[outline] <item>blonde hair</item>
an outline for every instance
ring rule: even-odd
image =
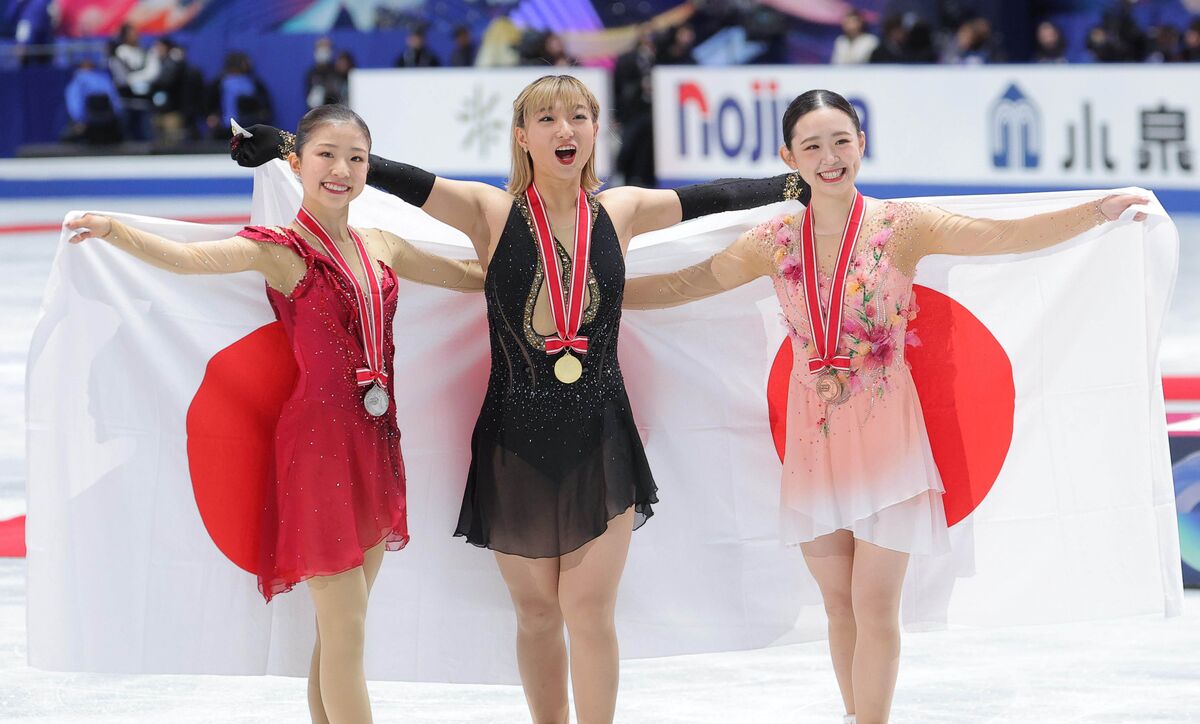
[[[511,171],[506,190],[515,195],[523,194],[534,181],[534,173],[532,160],[528,152],[517,143],[516,129],[525,127],[526,116],[541,109],[550,108],[560,101],[566,109],[582,104],[589,109],[593,122],[599,122],[599,101],[581,80],[569,75],[548,75],[535,80],[523,89],[513,103],[513,118],[511,130]],[[595,170],[595,147],[582,170],[581,185],[586,192],[593,193],[600,188],[601,183]]]

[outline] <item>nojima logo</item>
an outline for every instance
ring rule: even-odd
[[[708,158],[717,150],[727,158],[756,162],[764,157],[772,159],[782,144],[781,117],[792,97],[780,95],[778,82],[754,80],[749,85],[749,99],[734,94],[719,96],[696,81],[681,81],[677,87],[678,156]],[[859,115],[863,131],[867,131],[868,113],[867,103],[862,98],[847,98]]]
[[[727,158],[735,158],[745,155],[752,161],[757,161],[765,154],[772,157],[781,144],[781,136],[778,124],[788,101],[779,97],[777,81],[756,81],[750,84],[751,97],[748,102],[733,96],[718,99],[709,95],[699,82],[693,81],[681,82],[678,86],[678,115],[679,155],[685,157],[690,154],[689,128],[698,130],[700,157],[710,157],[715,144]]]

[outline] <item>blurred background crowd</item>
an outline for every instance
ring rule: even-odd
[[[19,112],[6,114],[0,156],[93,153],[166,153],[214,151],[228,136],[231,116],[244,125],[258,122],[292,126],[306,109],[325,103],[351,102],[349,76],[352,68],[400,68],[597,65],[611,70],[615,119],[624,140],[624,173],[633,183],[651,180],[653,170],[636,168],[646,155],[651,114],[650,74],[655,65],[816,64],[1167,63],[1200,61],[1200,0],[853,0],[628,0],[605,3],[582,0],[362,0],[355,2],[272,0],[250,3],[224,0],[9,0],[0,21],[0,98]],[[423,99],[397,99],[397,112],[437,112]]]

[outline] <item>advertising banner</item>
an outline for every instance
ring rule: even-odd
[[[777,153],[782,142],[781,119],[790,100],[808,89],[825,88],[843,94],[857,109],[868,139],[862,174],[863,183],[916,186],[981,186],[1022,188],[1107,188],[1134,185],[1155,189],[1200,190],[1196,141],[1200,128],[1200,94],[1180,90],[1200,87],[1200,69],[1156,65],[1109,67],[1047,67],[1026,65],[961,68],[894,66],[829,67],[825,66],[766,66],[720,69],[661,67],[654,70],[654,120],[657,174],[665,184],[720,177],[768,175],[785,169]]]
[[[353,108],[365,119],[372,131],[374,152],[385,157],[409,163],[443,176],[503,182],[510,175],[512,103],[528,83],[557,69],[539,67],[503,69],[376,69],[356,70],[351,73],[351,95]],[[609,171],[608,123],[610,82],[607,74],[600,69],[571,68],[569,73],[584,82],[599,99],[601,110],[601,129],[596,141],[597,172],[604,177]]]

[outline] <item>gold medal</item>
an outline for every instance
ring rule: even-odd
[[[557,379],[565,384],[570,384],[575,382],[582,376],[582,365],[580,360],[567,351],[557,360],[554,366],[555,375]]]
[[[837,404],[843,401],[846,389],[844,384],[835,372],[827,370],[818,377],[815,384],[815,389],[819,397],[827,404]]]

